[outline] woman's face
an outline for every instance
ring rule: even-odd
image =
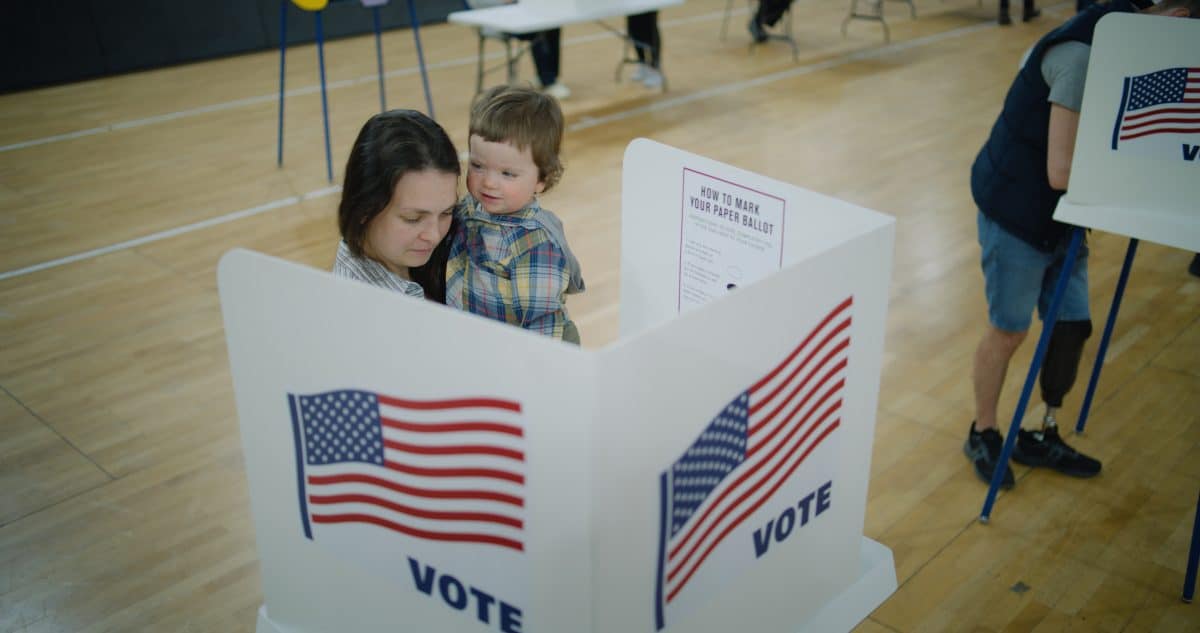
[[[435,247],[448,231],[457,197],[458,175],[433,169],[407,172],[397,182],[388,205],[369,222],[363,246],[366,255],[405,279],[409,278],[409,269],[426,263]]]

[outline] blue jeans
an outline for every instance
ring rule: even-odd
[[[981,260],[990,322],[999,329],[1011,332],[1026,331],[1030,328],[1034,306],[1042,319],[1048,311],[1055,287],[1065,261],[1068,240],[1064,240],[1050,253],[1040,251],[1002,228],[981,212],[977,216],[979,240],[982,250]],[[1087,269],[1087,245],[1082,244],[1065,291],[1058,317],[1060,321],[1089,321]]]

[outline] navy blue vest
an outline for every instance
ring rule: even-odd
[[[1007,231],[1043,251],[1052,251],[1069,227],[1051,219],[1062,192],[1051,188],[1047,177],[1047,157],[1050,89],[1042,76],[1041,67],[1045,52],[1053,45],[1072,40],[1090,45],[1097,22],[1110,11],[1131,12],[1138,10],[1126,0],[1114,0],[1109,4],[1091,6],[1042,38],[1034,47],[1010,88],[999,116],[972,167],[971,186],[974,199],[980,210]]]

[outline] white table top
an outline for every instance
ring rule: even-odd
[[[683,4],[684,0],[597,0],[589,3],[587,7],[569,6],[547,8],[543,5],[529,6],[519,4],[450,13],[447,18],[449,22],[475,27],[488,28],[515,34],[523,34],[556,28],[570,24],[636,14]]]

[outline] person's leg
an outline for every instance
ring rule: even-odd
[[[1072,448],[1063,441],[1058,431],[1055,415],[1066,394],[1074,384],[1084,345],[1092,330],[1088,301],[1087,263],[1088,251],[1085,244],[1081,249],[1065,290],[1058,320],[1051,334],[1039,378],[1046,409],[1041,428],[1033,431],[1023,429],[1019,432],[1013,455],[1013,460],[1025,465],[1048,467],[1069,475],[1079,477],[1091,477],[1099,474],[1103,466],[1099,461]],[[1055,252],[1054,264],[1047,270],[1039,303],[1039,313],[1045,316],[1053,297],[1053,292],[1065,262],[1066,240]]]
[[[1084,343],[1092,331],[1089,302],[1087,265],[1089,250],[1085,242],[1080,247],[1062,298],[1057,321],[1051,335],[1043,363],[1040,379],[1043,400],[1049,409],[1047,417],[1053,422],[1055,409],[1061,407],[1063,399],[1074,383],[1082,353]],[[1038,302],[1038,315],[1044,319],[1053,299],[1053,294],[1065,264],[1065,257],[1070,237],[1063,239],[1056,249],[1052,265],[1048,268],[1042,281],[1042,287]]]
[[[632,43],[638,63],[630,78],[634,82],[643,82],[649,74],[648,60],[651,56],[647,47],[648,43],[646,13],[626,15],[626,35]]]
[[[1011,20],[1009,6],[1009,0],[999,0],[998,17],[998,24],[1003,25],[1011,25]]]
[[[998,428],[998,403],[1011,358],[1026,337],[1041,286],[1041,280],[1052,258],[1010,234],[980,212],[977,220],[989,324],[974,354],[972,372],[976,416],[970,428],[964,451],[973,464],[977,475],[982,481],[989,481],[998,463],[1004,439]],[[1011,487],[1015,481],[1007,463],[1002,465],[1005,469],[1002,487]]]
[[[1065,396],[1074,384],[1085,343],[1092,333],[1092,322],[1088,320],[1059,320],[1055,325],[1048,344],[1039,378],[1042,398],[1047,407],[1046,422],[1054,424],[1056,410],[1061,407]]]
[[[651,50],[650,65],[657,70],[661,68],[662,43],[661,34],[658,24],[658,11],[653,11],[648,14],[647,20],[649,23],[648,33]]]
[[[976,411],[975,427],[979,430],[997,427],[997,405],[1011,357],[1026,338],[1042,287],[1042,281],[1053,260],[1051,254],[1042,252],[1006,231],[984,214],[979,213],[977,219],[978,232],[981,249],[981,266],[984,278],[989,324],[976,350],[973,369]]]
[[[996,416],[999,396],[1011,357],[1024,339],[1026,331],[1011,332],[989,325],[976,350],[973,367],[973,381],[976,409],[976,420],[971,423],[963,451],[970,460],[979,479],[989,483],[999,463],[1003,445],[1003,435],[998,431]],[[1015,478],[1009,465],[1005,462],[1001,487],[1007,489],[1014,486]]]
[[[649,88],[661,88],[664,80],[660,70],[661,41],[657,20],[657,10],[640,14],[629,16],[627,20],[627,29],[629,37],[638,44],[635,46],[640,64],[633,77],[634,81],[639,81]]]
[[[763,3],[767,0],[760,0],[757,8],[748,23],[747,27],[755,43],[762,43],[767,41],[768,37],[763,21]]]
[[[974,425],[976,430],[997,429],[998,425],[997,414],[999,397],[1005,380],[1009,363],[1015,352],[1026,338],[1028,330],[1008,331],[989,324],[975,351],[972,376],[973,381],[976,416]]]
[[[659,66],[657,57],[659,42],[659,33],[657,25],[657,11],[643,13],[627,16],[627,35],[635,42],[640,44],[634,47],[639,61],[654,67]]]
[[[1035,7],[1035,0],[1023,0],[1022,21],[1027,22],[1037,18],[1041,14],[1040,10]]]
[[[560,69],[560,47],[561,29],[553,29],[538,33],[532,38],[531,53],[539,81],[543,87],[548,87],[557,83]]]
[[[790,6],[793,0],[761,0],[756,17],[759,23],[766,26],[774,26]]]

